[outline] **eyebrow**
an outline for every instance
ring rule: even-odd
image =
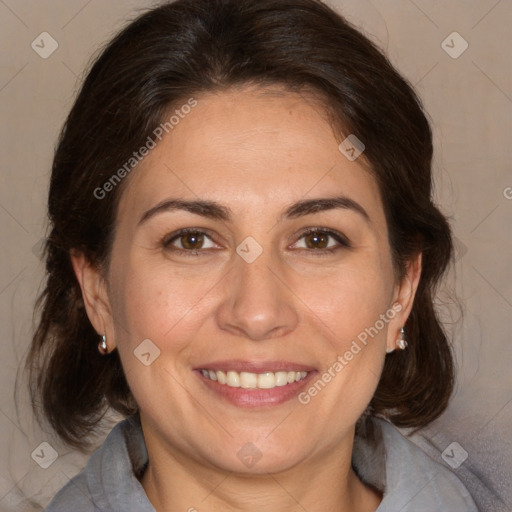
[[[138,225],[142,224],[158,214],[165,212],[176,210],[186,211],[203,217],[227,222],[231,221],[233,217],[233,213],[231,209],[214,201],[206,200],[197,200],[165,199],[145,212],[139,220]],[[371,224],[371,220],[365,209],[358,203],[352,199],[345,196],[339,196],[335,197],[310,199],[298,201],[287,208],[281,215],[279,219],[281,221],[285,219],[293,219],[328,210],[339,209],[351,210],[360,215],[369,224]]]

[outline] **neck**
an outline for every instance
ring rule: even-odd
[[[283,472],[252,475],[235,474],[201,464],[180,453],[152,449],[151,441],[146,441],[150,462],[140,481],[150,501],[157,512],[168,512],[175,510],[209,512],[218,511],[233,512],[272,511],[279,510],[285,512],[301,510],[328,512],[375,512],[382,498],[381,494],[363,484],[351,468],[351,458],[353,439],[353,432],[351,437],[339,446],[313,459],[307,460]]]

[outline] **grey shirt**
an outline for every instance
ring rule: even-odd
[[[373,418],[378,442],[370,444],[357,435],[354,440],[353,467],[362,480],[383,492],[383,499],[376,512],[479,512],[469,493],[458,478],[442,464],[435,462],[404,436],[392,425],[381,419]],[[148,462],[148,456],[139,417],[135,415],[122,421],[114,427],[100,448],[93,453],[84,469],[59,491],[44,512],[91,512],[95,511],[142,512],[155,512],[139,480]]]

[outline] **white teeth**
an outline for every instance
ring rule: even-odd
[[[240,375],[240,387],[247,389],[250,388],[255,388],[257,387],[257,383],[258,377],[256,374],[247,372],[241,372]],[[229,381],[228,384],[229,386]]]
[[[288,382],[287,380],[288,372],[281,371],[275,373],[275,385],[278,386],[282,386],[287,384]]]
[[[275,387],[275,376],[273,372],[265,372],[267,373],[259,374],[258,377],[258,385],[257,387],[261,389],[271,389]]]
[[[240,375],[236,372],[232,371],[228,371],[227,374],[226,384],[231,387],[240,387]]]
[[[282,386],[300,381],[306,377],[309,372],[303,371],[292,371],[266,372],[259,374],[249,372],[223,371],[217,371],[202,369],[201,372],[204,377],[209,379],[231,387],[240,387],[246,389],[271,389],[278,386]]]

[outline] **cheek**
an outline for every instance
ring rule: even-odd
[[[172,340],[172,345],[177,351],[181,339],[186,340],[187,336],[184,331],[190,323],[188,317],[192,314],[196,320],[195,327],[201,324],[201,317],[207,301],[203,300],[207,291],[215,285],[215,277],[206,275],[199,278],[187,277],[186,273],[178,271],[167,262],[156,265],[138,261],[126,266],[126,270],[116,276],[117,290],[113,315],[121,330],[120,346],[128,342],[130,346],[139,343],[146,338],[153,339],[160,345],[168,340]]]
[[[380,265],[378,259],[373,257],[366,260],[361,258],[356,265],[355,260],[342,270],[338,269],[315,280],[308,280],[307,306],[311,310],[317,336],[323,343],[322,358],[323,366],[318,378],[302,397],[304,403],[310,400],[317,400],[317,405],[327,414],[333,415],[333,423],[354,421],[362,414],[374,393],[381,374],[385,356],[384,348],[388,325],[393,316],[390,312],[393,284],[391,270],[386,270],[384,265]],[[306,287],[302,293],[306,293]]]
[[[302,402],[315,401],[324,414],[332,415],[333,424],[341,424],[355,422],[364,411],[374,393],[380,377],[385,356],[384,347],[389,322],[394,316],[394,311],[390,309],[393,287],[393,278],[390,266],[382,265],[376,256],[347,265],[344,270],[338,270],[330,275],[309,283],[308,305],[316,318],[317,334],[326,341],[323,360],[324,365],[316,381],[307,389],[302,397]]]
[[[326,272],[314,279],[307,279],[303,281],[300,296],[305,298],[305,302],[312,315],[317,317],[336,350],[344,350],[347,345],[361,333],[373,326],[379,319],[391,306],[390,302],[392,295],[392,280],[388,272],[381,270],[379,264],[367,264],[347,265],[346,267]],[[378,326],[385,335],[385,330],[379,321]]]
[[[128,265],[114,277],[115,298],[113,308],[113,315],[116,325],[116,339],[126,378],[137,402],[147,408],[158,408],[163,402],[174,408],[183,408],[188,399],[183,386],[178,383],[183,379],[176,377],[177,364],[190,350],[190,341],[203,322],[201,318],[206,317],[204,295],[212,286],[212,277],[192,280],[173,272],[168,262],[160,265],[148,264],[139,260]],[[146,365],[142,354],[150,353]]]

